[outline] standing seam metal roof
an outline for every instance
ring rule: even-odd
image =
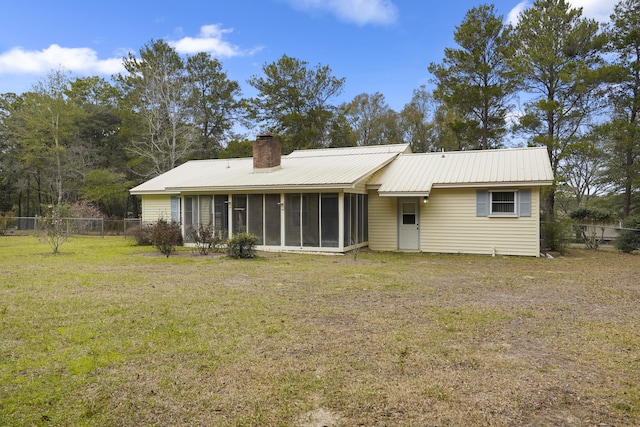
[[[318,156],[305,155],[283,156],[281,160],[281,167],[267,172],[253,170],[253,158],[233,159],[222,159],[191,161],[177,167],[132,189],[131,194],[176,193],[186,191],[249,190],[259,189],[314,188],[346,188],[353,187],[357,182],[373,173],[387,164],[399,154],[399,150],[391,150],[375,152],[363,152],[355,154],[346,151],[329,155],[325,150],[317,150],[325,153]]]
[[[363,179],[371,176],[367,183],[370,188],[376,188],[381,195],[428,194],[432,187],[455,187],[476,185],[493,186],[516,185],[545,185],[553,183],[553,176],[547,151],[545,147],[491,150],[410,154],[407,145],[355,147],[297,151],[281,158],[281,168],[267,172],[254,172],[252,158],[190,161],[142,184],[132,189],[131,194],[157,194],[193,191],[234,191],[333,188],[352,188]]]
[[[388,166],[374,174],[367,184],[371,187],[378,188],[380,195],[390,195],[402,193],[428,194],[433,186],[457,186],[482,185],[486,186],[528,184],[546,185],[552,183],[553,176],[547,151],[544,147],[450,152],[411,154],[402,154]]]

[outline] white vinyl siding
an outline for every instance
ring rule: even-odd
[[[420,249],[425,252],[450,253],[464,253],[510,255],[539,256],[539,215],[533,214],[527,217],[504,217],[476,216],[476,189],[435,189],[430,193],[429,202],[421,208],[421,236]],[[531,188],[530,208],[532,213],[539,212],[539,188]]]
[[[167,195],[144,195],[142,198],[142,221],[146,223],[155,222],[159,219],[162,218],[169,221],[172,219],[172,209],[171,196]]]
[[[393,197],[379,197],[377,191],[370,191],[368,199],[369,201],[369,246],[372,250],[383,251],[392,251],[397,250],[397,232],[398,228],[397,219],[397,198]]]
[[[361,193],[368,193],[366,187],[367,181],[368,180],[364,179],[356,183],[353,190],[349,190],[350,192]]]

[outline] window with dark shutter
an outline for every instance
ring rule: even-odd
[[[488,190],[476,190],[476,216],[480,217],[495,216],[516,216],[529,217],[532,215],[531,200],[531,189],[523,189],[519,190],[500,191]]]
[[[491,201],[491,215],[515,215],[516,213],[515,205],[516,197],[516,191],[490,191]]]

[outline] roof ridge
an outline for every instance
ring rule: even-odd
[[[303,149],[299,149],[295,150],[287,155],[288,156],[295,153],[310,152],[318,153],[319,152],[328,152],[355,150],[360,150],[365,151],[373,149],[378,148],[382,151],[386,147],[390,152],[391,148],[406,147],[411,145],[407,143],[402,143],[400,144],[388,144],[368,145],[356,146],[334,147],[312,148]],[[363,153],[366,154],[371,154],[369,153]]]
[[[430,155],[445,154],[449,155],[454,154],[467,154],[471,153],[475,154],[482,153],[491,153],[508,151],[510,152],[523,150],[540,149],[545,149],[545,147],[539,146],[534,147],[512,147],[508,148],[488,149],[459,150],[445,151],[433,151],[418,153],[413,152],[411,153],[401,153],[405,156],[410,155]]]

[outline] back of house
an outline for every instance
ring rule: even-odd
[[[539,256],[540,234],[540,188],[553,182],[549,159],[545,148],[532,148],[413,154],[406,144],[300,150],[282,157],[279,142],[269,136],[261,136],[255,141],[253,158],[203,160],[187,162],[132,189],[131,193],[142,197],[142,221],[151,223],[163,218],[181,223],[186,244],[192,243],[191,232],[198,225],[210,226],[224,238],[239,232],[250,232],[258,237],[260,250],[281,251],[344,252],[363,246],[382,251],[409,251]]]

